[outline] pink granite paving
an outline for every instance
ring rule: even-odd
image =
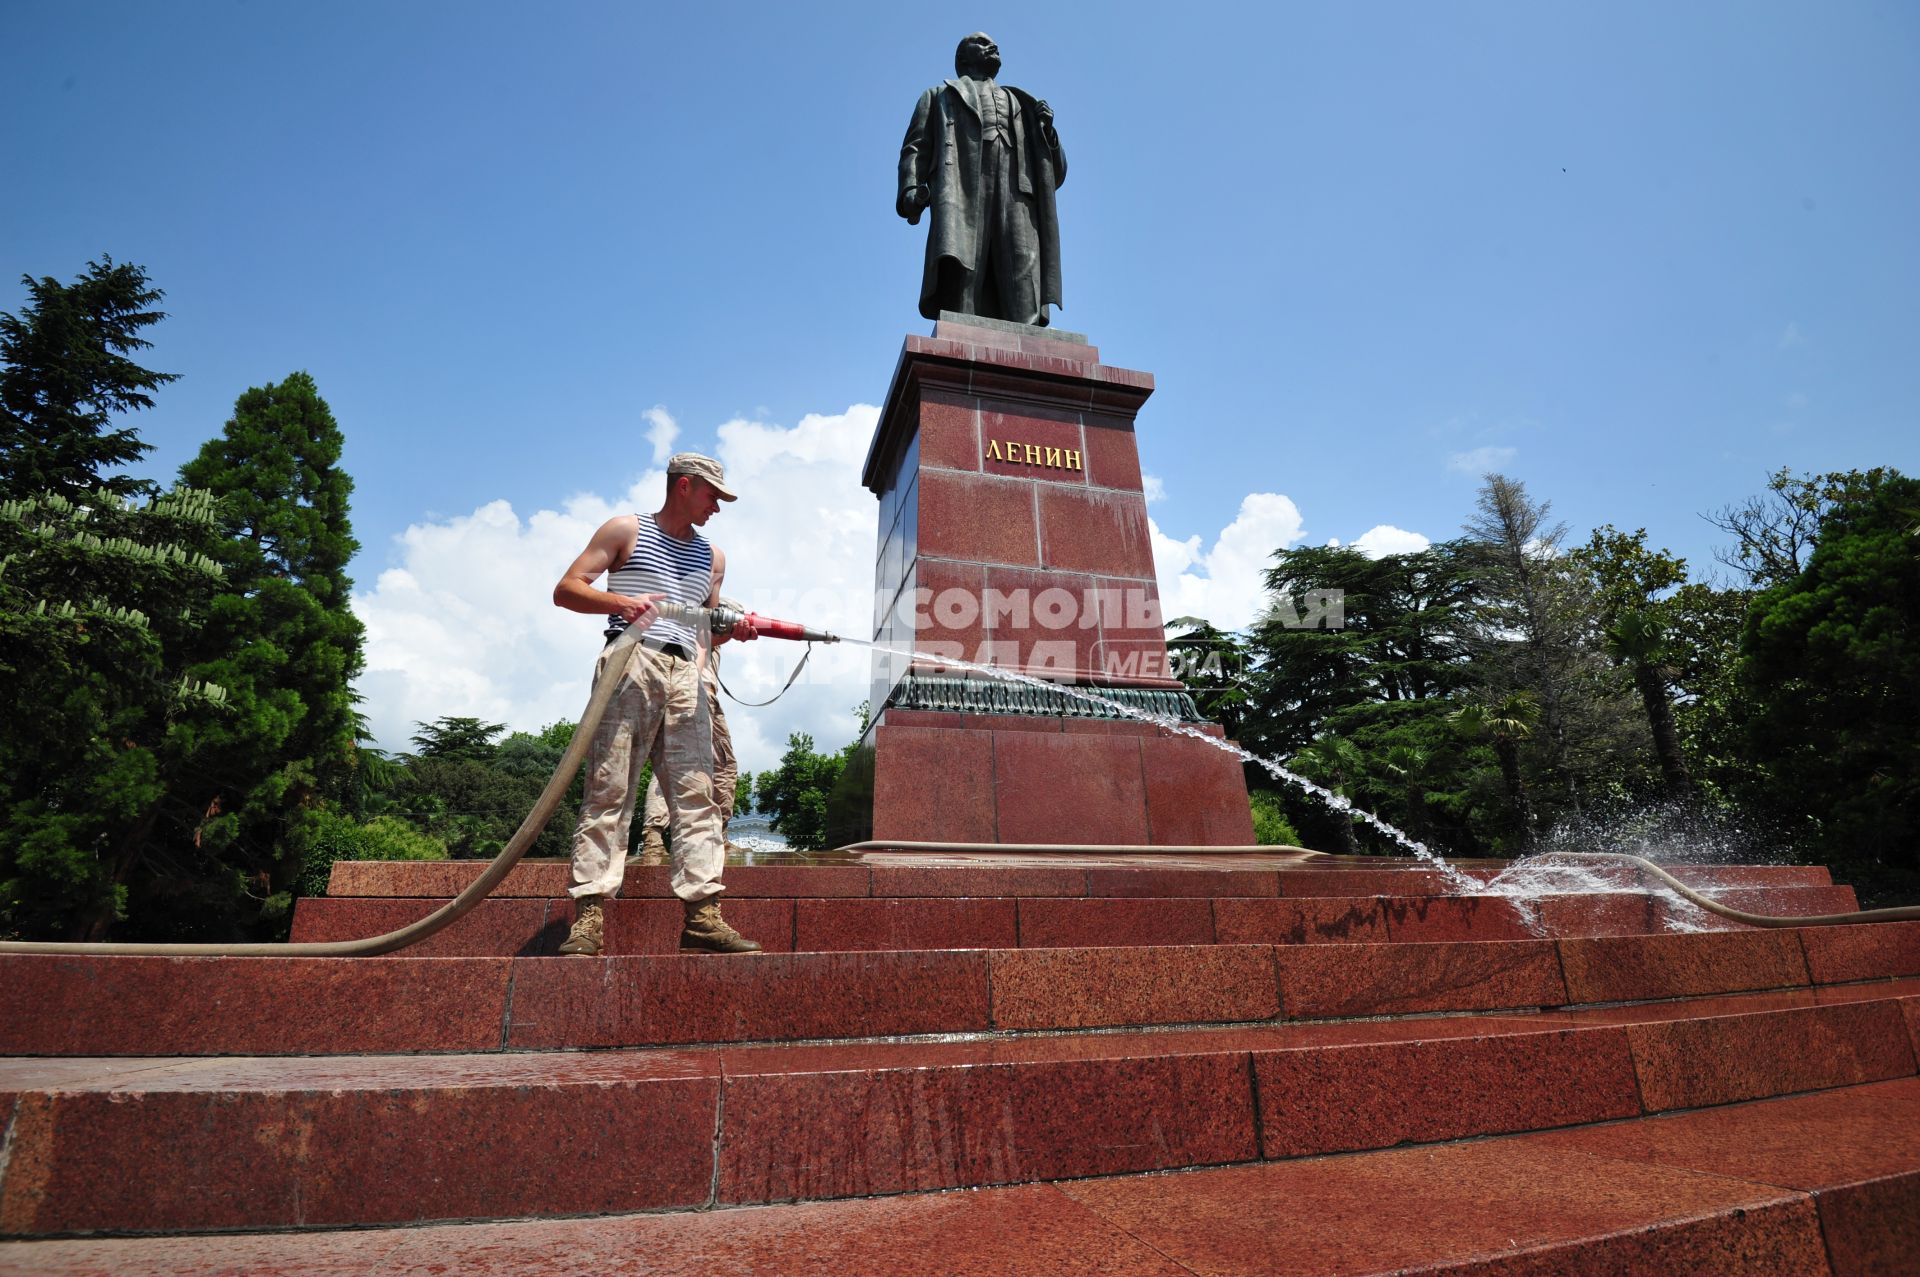
[[[1262,945],[1194,947],[1037,949],[996,952],[990,958],[993,1023],[1003,1029],[1100,1027],[1113,1025],[1254,1021],[1278,1017],[1281,1008],[1271,948]]]
[[[989,1027],[986,954],[966,951],[899,952],[870,954],[819,953],[673,957],[516,959],[507,1046],[522,1049],[850,1037],[979,1030]]]
[[[1610,1028],[1410,1037],[1397,1041],[1254,1052],[1253,1061],[1259,1095],[1263,1156],[1277,1158],[1434,1141],[1640,1116],[1641,1107],[1630,1042],[1626,1030]]]
[[[1697,1274],[1826,1274],[1827,1267],[1813,1202],[1801,1193],[1684,1171],[1493,1141],[1206,1171],[1183,1175],[1060,1184],[1059,1191],[1191,1271],[1222,1276],[1367,1274],[1410,1270],[1515,1274],[1682,1273]]]
[[[1920,1079],[1908,1079],[1588,1129],[1531,1135],[1523,1142],[1618,1159],[1689,1169],[1813,1192],[1835,1274],[1920,1272]]]
[[[1804,986],[1810,983],[1796,932],[1789,930],[1754,931],[1564,939],[1558,942],[1569,996],[1573,1003],[1594,1003]]]
[[[497,1048],[508,988],[511,959],[119,957],[0,954],[0,1053],[18,1055],[147,1055],[189,1051],[196,1054],[276,1054],[484,1050]]]
[[[9,1124],[5,1177],[0,1183],[0,1234],[318,1225],[618,1211],[694,1205],[707,1200],[712,1167],[711,1131],[720,1082],[709,1060],[657,1054],[613,1059],[413,1058],[187,1061],[113,1084],[20,1094]],[[528,1174],[556,1159],[604,1168],[594,1176]]]
[[[725,1121],[719,1148],[718,1200],[729,1203],[864,1195],[1246,1161],[1257,1155],[1249,1079],[1243,1056],[1231,1054],[1151,1055],[1007,1065],[977,1064],[955,1069],[850,1069],[829,1073],[742,1073],[745,1061],[730,1060],[723,1098]]]
[[[1277,949],[1283,1005],[1289,1018],[1319,1018],[1446,1011],[1498,1010],[1560,1006],[1567,1001],[1556,948],[1550,941],[1496,941],[1390,945],[1309,945]]]
[[[609,1277],[711,1277],[715,1274],[778,1274],[782,1277],[891,1277],[936,1273],[958,1277],[1189,1277],[1192,1273],[1046,1185],[768,1208],[740,1208],[708,1212],[308,1234],[0,1244],[0,1274],[53,1277],[422,1277],[467,1274],[478,1277],[589,1271]]]

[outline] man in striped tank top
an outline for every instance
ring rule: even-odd
[[[648,760],[673,798],[672,886],[686,909],[680,948],[722,953],[756,952],[762,948],[723,922],[717,899],[723,889],[724,835],[714,793],[711,718],[701,674],[707,654],[693,628],[660,616],[655,604],[662,600],[693,606],[716,606],[725,570],[725,556],[695,530],[737,495],[728,489],[718,460],[685,452],[669,459],[665,504],[653,515],[620,515],[603,524],[554,589],[554,603],[564,609],[608,617],[607,642],[631,625],[646,631],[595,734],[587,758],[585,795],[573,842],[571,895],[575,905],[575,921],[560,953],[593,956],[605,949],[604,902],[621,887],[640,772]],[[737,625],[729,636],[712,636],[712,644],[757,637],[750,626]],[[608,665],[604,653],[596,669],[596,681]],[[594,585],[604,573],[606,589]]]

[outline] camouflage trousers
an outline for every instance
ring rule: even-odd
[[[734,814],[738,769],[732,741],[720,700],[714,668],[710,665],[704,676],[710,713],[713,750],[713,796],[724,825]],[[643,829],[666,831],[671,824],[672,812],[656,772],[649,785],[644,808]]]
[[[683,901],[700,901],[720,894],[724,856],[722,818],[714,797],[714,746],[708,697],[697,663],[643,647],[634,652],[617,691],[593,737],[587,754],[585,794],[573,841],[570,896],[617,895],[624,873],[627,847],[641,769],[650,760],[673,802],[676,820],[670,886]],[[596,669],[596,682],[606,674],[610,656],[603,652]]]

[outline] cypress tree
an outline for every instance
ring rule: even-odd
[[[187,842],[171,846],[173,864],[198,867],[196,872],[151,884],[158,895],[192,892],[191,879],[238,872],[242,893],[260,904],[236,924],[257,920],[277,929],[328,798],[347,795],[357,757],[352,678],[362,669],[362,627],[349,608],[351,582],[344,569],[357,548],[349,522],[350,477],[339,467],[344,438],[310,375],[300,371],[277,383],[242,393],[224,430],[181,470],[183,481],[215,495],[228,533],[219,552],[230,587],[213,601],[191,676],[227,688],[230,713],[204,726],[178,760],[180,784],[195,787],[194,803],[202,813]]]

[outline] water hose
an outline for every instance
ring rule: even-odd
[[[1885,908],[1845,913],[1794,917],[1756,914],[1736,909],[1718,902],[1690,887],[1657,865],[1641,857],[1625,853],[1554,853],[1553,858],[1625,864],[1636,868],[1664,884],[1692,904],[1724,918],[1753,926],[1771,928],[1909,921],[1920,921],[1920,905]]]
[[[1297,863],[1351,862],[1357,864],[1372,860],[1368,857],[1340,857],[1296,847],[1277,845],[1108,845],[959,843],[896,840],[855,842],[836,849],[841,852],[894,851],[944,853],[1072,854],[1086,857],[1087,853],[1206,855],[1277,854]],[[1788,916],[1754,914],[1724,905],[1693,889],[1657,865],[1641,857],[1623,853],[1553,853],[1558,858],[1630,864],[1664,884],[1692,904],[1724,918],[1754,926],[1771,928],[1911,921],[1920,921],[1920,906],[1907,906],[1824,915]]]

